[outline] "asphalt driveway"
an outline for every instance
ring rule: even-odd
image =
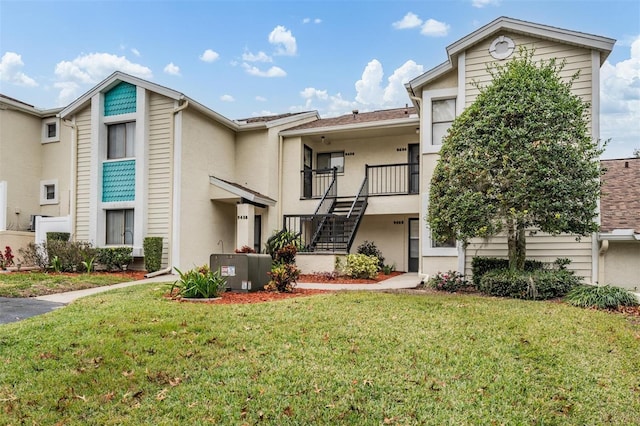
[[[66,305],[63,303],[38,300],[34,298],[10,298],[0,297],[0,324],[4,324],[19,321],[34,316],[46,313],[64,306]]]

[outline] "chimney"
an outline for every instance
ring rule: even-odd
[[[357,116],[359,112],[357,109],[353,109],[355,110],[352,110],[353,118],[356,119],[356,115]]]

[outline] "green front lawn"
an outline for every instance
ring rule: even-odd
[[[0,297],[31,297],[108,285],[129,281],[132,281],[132,277],[125,274],[104,274],[100,273],[84,274],[72,274],[36,272],[21,272],[19,273],[6,273],[0,274]]]
[[[161,298],[167,287],[152,283],[82,299],[63,309],[24,321],[0,326],[0,424],[235,424],[301,425],[306,424],[457,424],[610,424],[627,425],[640,423],[640,325],[621,315],[577,308],[557,303],[520,301],[464,295],[415,295],[354,292],[332,293],[260,304],[236,305],[210,305],[179,303]]]

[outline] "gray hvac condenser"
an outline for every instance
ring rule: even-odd
[[[238,253],[240,254],[212,254],[210,257],[210,267],[212,271],[220,270],[221,275],[226,279],[227,289],[233,291],[242,291],[246,292],[262,290],[264,286],[269,282],[270,278],[268,274],[271,269],[272,257],[267,254]]]

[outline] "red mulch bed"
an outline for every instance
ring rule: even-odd
[[[374,284],[387,279],[403,274],[405,272],[395,271],[387,275],[380,271],[375,279],[365,279],[351,278],[347,276],[334,276],[330,274],[324,274],[320,273],[316,274],[301,274],[297,282],[308,283],[340,284]]]
[[[220,299],[203,302],[199,302],[197,303],[210,304],[245,304],[269,302],[291,298],[309,296],[317,294],[328,293],[324,290],[305,289],[297,288],[291,293],[285,293],[261,291],[251,292],[225,292]],[[188,302],[190,301],[178,298],[173,298],[174,300],[182,302]],[[168,293],[165,297],[172,298]]]

